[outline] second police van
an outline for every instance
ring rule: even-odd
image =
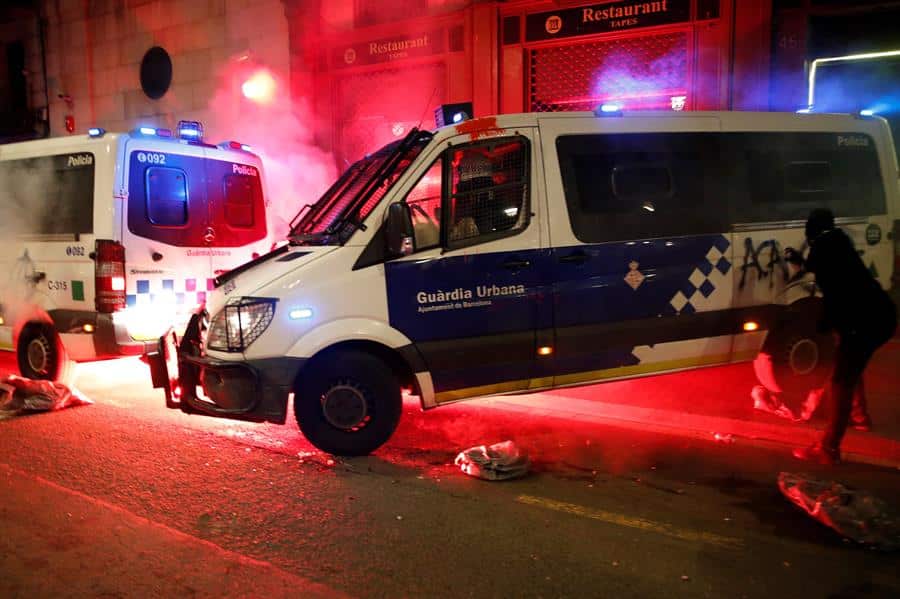
[[[184,325],[197,306],[203,305],[217,275],[272,249],[267,225],[261,161],[247,146],[234,141],[214,145],[203,143],[200,123],[181,122],[176,132],[144,126],[129,133],[109,133],[97,128],[86,134],[0,145],[0,244],[5,275],[0,280],[0,348],[16,352],[21,373],[29,378],[56,379],[63,376],[67,362],[143,353],[146,345],[174,325]]]
[[[319,449],[338,454],[365,454],[389,440],[401,415],[401,389],[410,388],[425,409],[479,395],[524,392],[753,360],[761,381],[773,391],[800,393],[823,384],[834,341],[816,332],[821,300],[814,283],[783,260],[786,247],[805,251],[804,222],[812,207],[832,208],[874,275],[886,286],[892,275],[892,209],[898,202],[897,160],[885,120],[849,115],[710,112],[624,114],[599,110],[595,113],[520,114],[467,120],[432,132],[417,130],[352,165],[317,202],[294,220],[290,244],[220,277],[204,311],[194,316],[184,336],[165,335],[149,359],[154,386],[165,388],[168,406],[192,412],[260,421],[285,422],[291,401],[302,433]]]

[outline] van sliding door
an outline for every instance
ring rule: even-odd
[[[612,118],[579,123],[547,123],[562,129],[549,135],[542,130],[548,161],[558,158],[560,180],[548,180],[548,194],[553,198],[555,186],[561,201],[551,206],[551,236],[554,267],[553,301],[556,338],[554,385],[563,385],[730,361],[733,335],[732,300],[732,248],[727,208],[723,199],[710,193],[709,181],[716,168],[718,119],[700,117],[683,123],[694,131],[662,132],[669,123],[646,123],[657,132],[636,132]]]

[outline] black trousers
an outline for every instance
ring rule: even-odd
[[[863,403],[862,377],[869,360],[878,348],[889,340],[893,333],[893,328],[879,326],[879,330],[869,329],[861,329],[840,333],[840,338],[836,352],[834,369],[831,382],[831,397],[829,421],[822,443],[826,448],[838,450],[847,428],[854,402],[854,394],[858,392]]]

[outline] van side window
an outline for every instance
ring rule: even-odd
[[[805,220],[812,205],[831,209],[839,218],[885,213],[885,198],[875,141],[863,134],[839,132],[687,132],[571,135],[561,136],[556,143],[563,186],[573,232],[578,239],[587,243],[720,233],[730,230],[732,224]]]
[[[786,182],[789,193],[802,194],[814,194],[830,192],[831,188],[831,172],[830,163],[819,161],[805,161],[801,162],[792,162],[787,165]]]
[[[0,204],[6,211],[4,218],[7,233],[26,235],[68,235],[89,234],[93,232],[95,157],[91,152],[77,153],[0,161]]]
[[[442,184],[443,158],[438,158],[405,197],[405,201],[409,205],[414,231],[415,247],[416,251],[440,246]]]
[[[233,227],[251,228],[254,224],[254,188],[258,178],[245,175],[227,175],[224,179],[224,214],[226,223]]]
[[[147,215],[152,224],[166,226],[177,226],[186,225],[188,218],[188,199],[186,178],[184,170],[164,167],[149,167],[146,172],[146,189]]]
[[[728,226],[728,211],[718,204],[707,180],[715,177],[713,163],[715,140],[706,134],[600,134],[563,136],[556,140],[561,172],[571,224],[577,238],[585,242],[600,242],[691,234],[726,230]]]
[[[782,221],[805,220],[812,205],[831,209],[838,218],[884,213],[885,199],[875,142],[866,135],[841,133],[768,132],[763,133],[730,133],[723,137],[722,155],[727,161],[732,180],[730,193],[739,211],[735,222]]]
[[[447,239],[448,245],[457,247],[509,235],[526,228],[529,218],[529,146],[525,138],[513,138],[471,144],[451,149],[448,157],[450,168],[450,195],[448,199]]]

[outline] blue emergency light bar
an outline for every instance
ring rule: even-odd
[[[224,141],[219,144],[218,143],[218,147],[224,149],[230,149],[241,150],[247,152],[252,152],[252,146],[236,141],[231,141]]]
[[[106,130],[98,127],[88,128],[88,133],[89,137],[96,138],[100,138],[105,134]]]
[[[602,103],[594,112],[596,116],[621,116],[622,112],[622,105],[614,103]]]
[[[172,137],[172,132],[170,129],[142,126],[135,130],[139,134],[146,136],[152,136],[169,138]]]
[[[463,103],[444,104],[435,109],[435,125],[439,128],[451,124],[457,124],[463,121],[473,118],[473,106],[472,102],[461,102]]]
[[[200,141],[203,137],[203,128],[201,123],[197,121],[179,121],[178,126],[179,137],[182,139],[194,141]]]

